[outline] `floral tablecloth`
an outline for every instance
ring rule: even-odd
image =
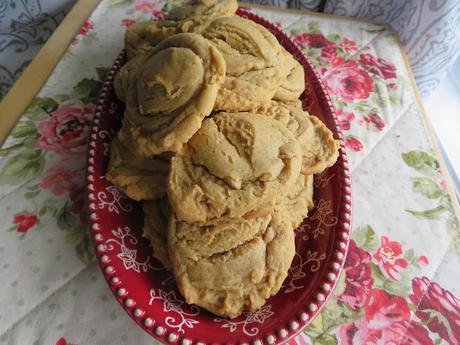
[[[460,227],[454,204],[435,149],[426,129],[411,76],[395,35],[386,26],[343,18],[262,9],[253,10],[278,24],[301,45],[320,73],[333,99],[350,154],[352,169],[354,221],[352,241],[340,283],[319,317],[290,344],[460,344]],[[141,0],[105,0],[85,23],[48,81],[16,126],[0,151],[0,306],[0,344],[19,345],[150,344],[156,342],[129,318],[113,298],[94,260],[85,220],[83,197],[87,143],[96,98],[107,70],[123,45],[123,30],[135,21],[161,17],[164,3]]]

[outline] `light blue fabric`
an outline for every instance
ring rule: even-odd
[[[389,24],[398,32],[407,52],[413,72],[422,96],[427,97],[431,91],[435,88],[454,64],[460,53],[460,0],[327,0],[325,7],[325,12],[339,15],[375,19]]]
[[[326,0],[245,0],[243,1],[270,6],[279,7],[285,7],[294,8],[311,11],[317,11],[321,9],[321,5]]]
[[[249,2],[257,4],[265,5],[270,6],[286,8],[289,7],[289,0],[249,0]]]
[[[321,11],[322,5],[324,2],[324,0],[289,0],[289,7],[303,10],[312,11]]]
[[[0,0],[0,100],[27,66],[59,24],[71,7],[75,1],[70,0]]]

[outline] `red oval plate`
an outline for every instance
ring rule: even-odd
[[[142,236],[143,215],[140,204],[125,197],[104,177],[108,161],[110,142],[120,125],[123,107],[116,99],[113,88],[113,78],[125,61],[125,54],[121,52],[108,75],[100,95],[92,129],[88,161],[87,176],[91,231],[95,252],[106,279],[116,298],[132,318],[146,331],[162,342],[186,344],[198,343],[225,344],[247,343],[260,344],[282,343],[300,332],[319,312],[333,290],[343,266],[348,247],[351,225],[351,193],[348,163],[341,135],[331,101],[317,73],[298,46],[273,24],[240,7],[238,14],[264,26],[272,32],[286,49],[293,54],[304,67],[308,90],[301,97],[305,109],[320,118],[333,132],[335,137],[341,141],[340,155],[337,164],[314,178],[314,196],[316,208],[296,231],[296,253],[287,278],[278,294],[268,300],[264,306],[254,313],[246,313],[233,320],[223,319],[195,306],[186,304],[176,288],[173,276],[162,268],[161,264],[152,257],[148,242]]]

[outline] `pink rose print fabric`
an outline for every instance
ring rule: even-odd
[[[85,202],[85,179],[86,159],[88,148],[89,134],[95,109],[94,103],[107,70],[99,69],[97,73],[101,79],[82,79],[74,87],[70,95],[61,95],[56,99],[45,97],[37,97],[24,115],[23,129],[18,137],[19,143],[11,148],[15,154],[7,162],[0,174],[0,180],[4,179],[12,184],[28,183],[27,189],[23,192],[24,198],[40,200],[29,204],[29,207],[14,215],[9,230],[16,232],[20,238],[25,238],[31,230],[40,231],[41,224],[53,220],[58,228],[68,234],[67,242],[74,245],[76,256],[84,263],[91,263],[93,254],[87,231],[87,212]],[[86,33],[93,27],[87,21],[81,30],[82,34]]]
[[[381,58],[377,58],[370,54],[360,54],[359,60],[362,66],[371,74],[383,79],[392,79],[396,78],[396,68],[392,64],[385,60]]]
[[[94,28],[94,25],[92,21],[89,20],[85,22],[79,31],[79,33],[77,34],[84,36],[91,30]]]
[[[401,106],[398,85],[401,81],[397,68],[390,61],[367,52],[367,47],[360,46],[356,41],[338,34],[325,35],[319,29],[318,23],[312,21],[306,29],[291,32],[293,40],[301,47],[317,69],[332,99],[338,118],[340,126],[345,135],[345,144],[352,153],[359,153],[366,149],[369,141],[373,142],[372,135],[382,132],[387,126],[386,120],[380,112],[381,107],[391,106],[396,107]]]
[[[305,331],[305,335],[315,344],[326,340],[341,345],[369,344],[376,345],[430,345],[439,344],[442,338],[449,344],[460,344],[459,334],[460,316],[460,299],[434,281],[417,274],[423,266],[429,265],[429,259],[425,255],[417,256],[413,249],[405,250],[401,244],[384,235],[378,239],[374,230],[369,224],[356,229],[350,242],[349,251],[345,262],[343,286],[339,286],[340,293],[336,293],[326,306],[323,315],[323,323],[309,326]],[[305,339],[296,338],[297,344],[301,344]]]
[[[359,125],[363,126],[366,130],[379,132],[383,130],[385,126],[385,124],[383,120],[379,115],[375,113],[376,114],[370,114],[366,116],[362,116],[364,117],[358,121]]]
[[[136,21],[132,19],[123,19],[122,22],[123,25],[126,26],[126,27],[131,25],[135,23]]]
[[[414,305],[418,305],[416,315],[422,322],[426,323],[429,330],[439,334],[439,336],[450,344],[460,344],[460,299],[458,298],[435,282],[431,282],[427,277],[418,277],[412,280],[412,294],[408,297]]]
[[[346,38],[342,39],[344,40],[337,46],[341,49],[347,54],[350,55],[355,54],[358,50],[358,48],[356,42],[353,41]]]
[[[136,0],[134,4],[134,7],[135,11],[138,11],[144,14],[152,14],[153,17],[157,19],[163,19],[164,15],[164,11],[163,13],[161,3],[144,0]]]
[[[355,118],[355,114],[352,112],[348,112],[344,110],[339,108],[340,109],[336,109],[336,113],[339,123],[339,125],[342,131],[349,130],[351,122],[353,122]]]
[[[408,266],[408,262],[402,256],[402,248],[400,243],[394,241],[390,241],[387,236],[382,236],[381,241],[381,245],[377,252],[372,256],[378,265],[382,268],[382,272],[388,277],[394,280],[399,280],[401,276],[400,272]]]
[[[94,24],[91,20],[87,20],[82,26],[76,36],[72,41],[72,45],[76,45],[77,44],[81,41],[86,38],[87,41],[90,41],[93,37],[94,39],[94,34],[93,30],[94,28]]]
[[[84,104],[79,100],[72,100],[63,103],[54,111],[50,115],[49,120],[40,122],[37,127],[38,130],[41,135],[37,142],[37,148],[44,150],[48,150],[53,151],[62,155],[81,155],[86,153],[86,144],[88,140],[88,136],[94,110],[94,105],[90,104]]]
[[[371,288],[374,282],[371,273],[371,269],[369,265],[371,258],[370,254],[358,247],[354,241],[350,242],[349,250],[346,261],[346,265],[344,270],[346,287],[344,292],[337,299],[347,304],[352,310],[356,311],[368,304],[369,300],[371,297]]]
[[[363,150],[364,146],[363,144],[358,137],[351,135],[347,135],[344,140],[347,148],[355,152],[359,152]]]
[[[131,7],[125,12],[126,16],[121,20],[121,24],[123,27],[127,27],[133,24],[133,23],[152,20],[160,20],[164,19],[165,15],[165,11],[164,4],[160,2],[156,1],[148,0],[136,0],[131,2]],[[172,1],[171,4],[167,4],[166,6],[174,6]],[[123,1],[121,0],[115,0],[118,1]]]
[[[38,222],[38,218],[36,214],[25,212],[23,213],[17,214],[15,215],[13,220],[13,224],[17,224],[16,231],[19,233],[24,233],[28,231],[34,227],[37,223]]]
[[[76,190],[81,189],[82,185],[82,178],[84,178],[84,172],[80,170],[70,170],[64,167],[58,167],[60,166],[51,168],[46,171],[41,183],[40,186],[49,190],[56,196],[61,195],[67,192]]]
[[[56,342],[56,345],[76,345],[76,344],[66,341],[66,339],[62,337]]]
[[[341,60],[334,60],[331,68],[327,69],[322,76],[330,93],[340,98],[346,102],[351,102],[355,100],[367,99],[373,90],[373,80],[365,70],[359,67],[357,63],[353,61],[344,62]]]

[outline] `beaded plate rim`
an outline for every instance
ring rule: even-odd
[[[282,327],[266,334],[260,335],[250,343],[254,345],[275,344],[283,343],[299,334],[318,315],[331,295],[337,283],[344,264],[349,245],[351,233],[351,214],[352,204],[351,181],[343,135],[341,133],[333,105],[324,85],[318,73],[298,45],[287,36],[283,31],[267,20],[255,14],[244,8],[239,8],[237,14],[262,25],[281,38],[280,43],[290,51],[296,51],[296,57],[303,66],[307,75],[314,76],[310,81],[317,96],[321,107],[327,108],[326,113],[332,116],[335,127],[335,135],[340,142],[339,157],[336,164],[342,164],[340,171],[343,176],[337,177],[341,182],[341,193],[342,197],[340,211],[338,215],[338,222],[336,226],[339,230],[334,249],[332,254],[334,258],[330,264],[321,283],[309,302],[300,308],[296,317],[288,321],[288,327]],[[193,344],[206,344],[206,340],[191,339],[185,334],[178,334],[173,329],[166,326],[159,326],[153,327],[156,322],[155,315],[146,315],[145,311],[138,307],[136,301],[129,296],[128,289],[129,283],[121,281],[110,264],[111,260],[102,243],[101,227],[98,222],[99,218],[95,202],[96,198],[94,193],[96,146],[99,130],[99,121],[109,101],[110,88],[112,88],[115,75],[124,63],[126,52],[122,51],[117,57],[108,74],[99,95],[90,136],[86,177],[90,232],[96,256],[106,280],[118,301],[133,319],[137,323],[146,331],[158,340],[167,343],[175,343],[184,345]],[[246,341],[240,344],[248,344]]]

